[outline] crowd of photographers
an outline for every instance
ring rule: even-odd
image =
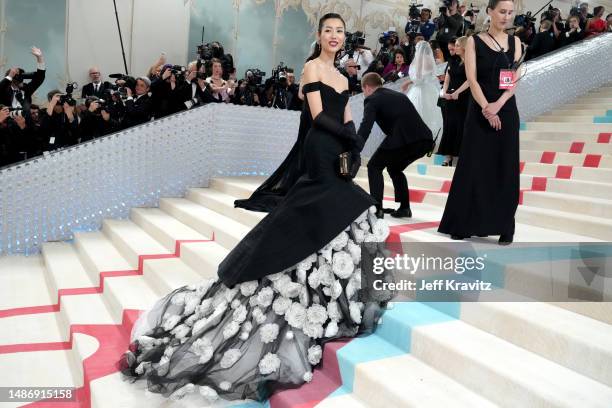
[[[95,66],[89,70],[90,83],[83,86],[78,99],[73,93],[78,87],[76,83],[70,83],[62,90],[56,89],[48,93],[46,108],[32,103],[32,95],[45,80],[45,64],[41,49],[32,48],[31,53],[36,58],[37,68],[35,72],[26,72],[21,68],[10,68],[0,82],[0,167],[57,149],[69,146],[198,106],[213,103],[226,103],[282,109],[301,110],[302,106],[294,70],[280,63],[266,79],[266,73],[256,68],[246,70],[243,78],[238,79],[232,55],[225,53],[220,42],[198,45],[198,59],[184,67],[167,63],[163,54],[151,67],[145,76],[135,77],[119,74],[108,75],[114,82],[103,81],[103,73]],[[362,32],[347,33],[345,48],[338,67],[349,80],[349,88],[352,94],[361,93],[360,80],[365,72],[377,72],[387,81],[394,81],[407,76],[416,46],[420,41],[429,41],[438,64],[449,60],[449,43],[454,43],[456,38],[476,33],[476,23],[480,10],[472,5],[459,5],[456,0],[444,0],[438,16],[432,19],[432,11],[415,3],[410,6],[407,23],[401,38],[395,29],[379,34],[377,52],[365,46],[365,38]],[[612,14],[603,19],[604,7],[595,7],[593,15],[589,13],[588,4],[584,3],[578,7],[572,8],[567,19],[563,19],[558,9],[550,7],[541,16],[539,32],[535,30],[535,18],[529,13],[517,15],[514,20],[514,32],[527,46],[527,57],[533,58],[592,35],[612,30]]]

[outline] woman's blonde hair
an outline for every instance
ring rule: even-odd
[[[466,44],[468,39],[468,36],[463,36],[458,38],[457,38],[455,42],[459,44],[459,46],[465,49]]]

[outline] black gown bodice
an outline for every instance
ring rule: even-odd
[[[514,36],[510,35],[508,39],[509,49],[505,52],[493,50],[476,34],[474,38],[476,50],[476,72],[477,80],[487,101],[492,102],[498,100],[505,90],[499,88],[499,80],[500,70],[509,68],[512,64],[514,60],[515,46]],[[506,110],[515,107],[515,98],[513,95],[506,103],[502,109]]]

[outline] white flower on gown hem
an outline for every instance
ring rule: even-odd
[[[333,256],[333,260],[332,267],[334,274],[338,277],[342,279],[348,279],[351,275],[353,273],[354,267],[353,259],[350,254],[344,251],[338,251]]]
[[[293,331],[289,330],[285,333],[285,338],[288,340],[292,340],[294,338],[294,334]]]
[[[349,304],[350,318],[356,323],[361,323],[361,308],[362,304],[363,303],[359,302],[350,301]]]
[[[243,325],[242,327],[242,331],[249,332],[251,331],[253,326],[251,322],[250,321],[246,321]]]
[[[277,272],[279,273],[272,274],[267,276],[268,279],[273,282],[281,278],[286,275],[286,274],[282,272]]]
[[[272,306],[273,310],[276,314],[281,316],[285,315],[285,314],[291,305],[292,301],[292,300],[286,297],[282,296],[280,296],[275,299]]]
[[[321,282],[320,281],[320,273],[318,269],[316,268],[315,267],[308,277],[308,283],[310,287],[314,289],[318,288]]]
[[[138,338],[138,342],[140,347],[146,350],[146,349],[150,349],[157,345],[161,344],[160,343],[158,339],[144,335]]]
[[[322,349],[320,345],[313,345],[308,349],[307,356],[308,360],[311,365],[316,365],[320,362],[322,355]]]
[[[307,276],[307,270],[297,270],[297,280],[300,284],[304,285],[306,284]]]
[[[155,366],[157,374],[157,375],[162,376],[166,376],[169,371],[170,366],[169,363],[169,358],[164,355],[165,356],[162,356],[159,362]]]
[[[351,240],[347,245],[347,249],[351,256],[352,260],[355,265],[359,264],[361,257],[361,248],[360,246],[356,244]]]
[[[185,395],[186,395],[195,391],[195,385],[191,383],[189,383],[178,389],[171,394],[169,398],[172,400],[179,400],[185,397]]]
[[[290,307],[285,316],[285,318],[289,325],[297,329],[301,329],[303,326],[306,319],[306,309],[299,303],[294,302]]]
[[[219,397],[217,392],[211,387],[207,386],[200,386],[199,388],[199,392],[207,401],[208,402],[212,402],[210,403],[217,401]],[[223,381],[218,386],[222,389],[227,390],[231,387],[231,383]],[[229,385],[228,387],[226,384],[223,383],[228,383]],[[227,389],[223,388],[227,386]]]
[[[346,297],[350,300],[356,294],[357,290],[355,281],[352,277],[348,282],[345,289]]]
[[[302,284],[295,282],[290,282],[285,286],[281,287],[279,291],[282,296],[289,298],[293,298],[299,295],[302,288]]]
[[[232,385],[232,383],[228,381],[221,381],[223,382],[219,383],[219,388],[225,391],[229,391],[231,389]]]
[[[261,340],[264,344],[272,343],[277,337],[279,332],[279,328],[278,324],[274,323],[269,323],[261,326],[260,330],[260,334]]]
[[[320,305],[312,305],[306,311],[307,315],[307,319],[310,323],[317,324],[322,324],[328,319],[326,308]]]
[[[303,376],[303,380],[308,383],[312,381],[313,377],[313,373],[309,371],[307,372],[305,372]]]
[[[196,293],[190,293],[185,296],[185,307],[183,313],[184,316],[190,315],[194,313],[196,309],[200,304],[201,299],[200,298]]]
[[[177,347],[168,346],[164,351],[164,356],[168,358],[169,359],[173,354]]]
[[[349,239],[349,237],[347,233],[343,231],[337,237],[332,240],[330,244],[333,250],[338,251],[342,250],[347,244]]]
[[[239,336],[240,340],[244,341],[248,340],[249,334],[249,332],[243,332],[245,331],[241,332]]]
[[[338,280],[334,280],[331,286],[323,288],[323,293],[327,296],[329,296],[332,300],[336,300],[342,293],[342,287],[339,281]]]
[[[259,370],[261,374],[266,375],[274,372],[278,370],[280,366],[280,359],[276,354],[272,353],[267,353],[260,361],[258,365],[259,366]]]
[[[384,242],[387,238],[390,232],[388,224],[384,219],[378,219],[374,224],[372,227],[373,233],[376,238],[379,242]]]
[[[232,337],[237,334],[240,329],[240,324],[234,321],[230,321],[225,327],[223,331],[223,335],[225,339],[228,339]]]
[[[203,297],[217,280],[216,278],[209,278],[211,279],[206,279],[196,285],[196,292],[198,296]]]
[[[244,322],[247,316],[247,310],[245,306],[241,305],[235,309],[233,313],[233,321],[234,321],[240,324],[240,323]]]
[[[255,320],[258,324],[262,324],[265,322],[266,318],[266,316],[259,307],[255,307],[252,312],[252,315]]]
[[[291,278],[288,274],[284,274],[281,278],[278,279],[273,282],[272,286],[275,291],[280,292],[282,288],[292,282]]]
[[[163,325],[164,330],[169,331],[173,329],[179,322],[181,320],[181,316],[175,314],[164,318]]]
[[[310,298],[307,287],[302,285],[299,296],[299,301],[304,307],[308,307]],[[314,301],[314,296],[313,298],[313,303]]]
[[[370,214],[375,214],[376,212],[376,207],[373,205],[368,208],[370,209],[368,209]]]
[[[360,243],[364,242],[365,236],[365,231],[364,231],[360,229],[356,229],[354,232],[355,240],[356,243]]]
[[[203,364],[207,362],[212,358],[214,351],[211,343],[209,339],[204,338],[200,338],[193,342],[190,348],[191,351],[200,356],[199,363]]]
[[[329,318],[333,320],[339,321],[342,317],[342,315],[340,311],[339,305],[336,301],[332,301],[327,304],[327,313]]]
[[[312,265],[312,263],[316,262],[317,258],[317,254],[312,254],[300,262],[296,265],[296,269],[305,271],[309,269]]]
[[[254,307],[258,305],[258,300],[256,295],[252,295],[249,299],[249,305],[250,307]]]
[[[334,275],[332,270],[332,266],[329,264],[321,264],[318,270],[320,283],[325,286],[329,286],[333,284],[334,280]]]
[[[197,309],[198,312],[204,314],[202,315],[206,315],[209,313],[213,310],[213,303],[211,298],[206,298],[208,299],[203,299],[200,305]]]
[[[227,289],[225,293],[225,298],[227,302],[227,303],[231,303],[237,294],[239,290],[237,287],[235,287],[231,289]]]
[[[364,221],[359,224],[360,229],[364,231],[369,232],[370,228],[370,226],[368,222],[366,221]]]
[[[363,221],[365,221],[368,213],[368,210],[366,210],[356,218],[354,222],[358,224],[362,222]]]
[[[257,296],[258,304],[264,308],[264,309],[271,305],[272,302],[274,297],[274,293],[271,287],[263,287],[259,292]]]
[[[332,320],[327,324],[324,335],[326,337],[331,337],[335,336],[338,332],[338,326],[336,321]]]
[[[187,337],[187,335],[191,332],[191,328],[185,324],[181,324],[181,325],[175,327],[171,332],[175,337],[179,339],[183,339]]]
[[[322,337],[324,333],[324,330],[321,324],[313,323],[309,321],[306,321],[303,325],[302,330],[305,335],[314,339],[317,339]]]
[[[251,281],[245,282],[240,284],[240,291],[242,295],[246,297],[249,296],[253,295],[257,289],[259,285],[258,281],[254,280],[256,281]]]
[[[224,353],[220,362],[220,366],[225,369],[230,368],[237,362],[242,355],[241,349],[233,348],[229,349]]]

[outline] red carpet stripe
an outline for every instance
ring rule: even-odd
[[[600,143],[610,143],[610,142],[612,138],[612,133],[601,133],[598,135],[598,139],[597,142]]]
[[[570,147],[569,153],[582,153],[583,150],[585,145],[585,142],[573,142]]]
[[[602,157],[601,155],[589,154],[587,154],[585,158],[583,163],[583,167],[590,167],[595,168],[599,167],[600,162]]]
[[[540,163],[551,164],[553,163],[556,155],[556,152],[552,152],[546,151],[547,152],[543,152],[540,159]]]
[[[566,179],[570,179],[572,174],[573,166],[567,165],[558,165],[556,173],[555,178]]]
[[[532,179],[532,185],[531,189],[534,191],[546,191],[547,181],[547,177],[537,177],[535,175]]]

